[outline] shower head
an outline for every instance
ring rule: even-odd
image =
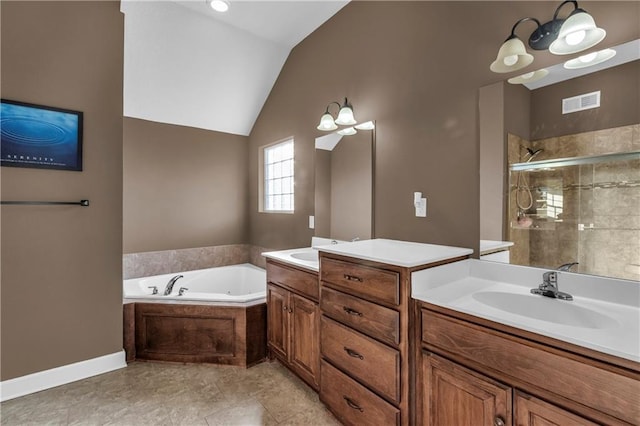
[[[539,153],[543,151],[543,149],[532,150],[532,149],[527,147],[526,149],[528,154],[529,154],[529,158],[526,161],[527,163],[532,161]]]

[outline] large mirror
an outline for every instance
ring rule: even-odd
[[[356,239],[373,239],[373,170],[375,135],[375,123],[371,122],[373,129],[362,129],[351,135],[342,135],[337,132],[319,136],[315,142],[315,236],[332,239],[348,241]]]
[[[608,63],[602,63],[597,70],[586,68],[577,70],[581,75],[569,74],[562,64],[549,68],[549,84],[542,79],[528,86],[503,82],[480,88],[481,259],[502,261],[517,264],[555,269],[562,266],[574,272],[635,280],[640,280],[640,112],[639,107],[640,39],[612,48],[618,52]],[[556,67],[560,68],[564,76],[558,77]]]

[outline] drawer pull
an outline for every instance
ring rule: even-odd
[[[344,346],[344,351],[350,356],[356,358],[360,358],[358,359],[363,360],[364,358],[362,355],[355,351],[349,348],[345,347]]]
[[[352,309],[345,306],[344,305],[343,309],[346,313],[350,315],[362,317],[363,315],[362,313]]]
[[[363,282],[363,279],[360,277],[352,275],[346,274],[344,274],[344,279],[346,279],[348,281]]]
[[[348,397],[347,396],[343,396],[343,398],[346,402],[349,407],[353,409],[359,410],[360,412],[364,412],[364,410],[352,400]]]
[[[504,421],[500,416],[496,416],[494,420],[494,426],[505,426],[505,422]]]

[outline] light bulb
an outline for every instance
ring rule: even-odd
[[[585,55],[581,56],[578,58],[580,62],[584,63],[588,63],[594,60],[598,54],[598,52],[592,52],[592,53]]]
[[[511,66],[515,64],[518,60],[518,56],[516,55],[509,55],[504,58],[503,61],[506,66]]]
[[[567,35],[565,39],[567,44],[571,46],[574,46],[580,43],[584,40],[586,36],[586,32],[584,30],[580,30],[571,33]]]

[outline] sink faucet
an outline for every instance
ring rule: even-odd
[[[543,274],[543,283],[537,288],[531,289],[531,293],[553,298],[570,301],[574,299],[570,294],[563,292],[559,291],[557,280],[557,271],[548,271]]]
[[[173,287],[175,283],[178,279],[183,278],[183,275],[177,275],[173,277],[172,277],[168,283],[165,289],[163,294],[166,296],[171,294]]]

